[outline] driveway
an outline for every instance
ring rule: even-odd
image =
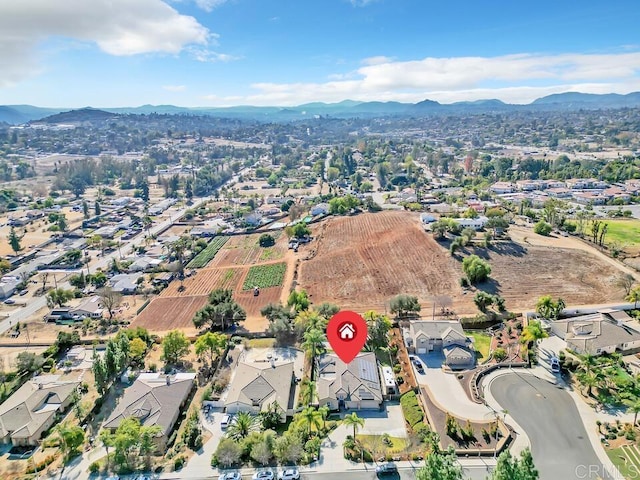
[[[193,455],[181,471],[181,478],[187,478],[205,476],[212,476],[214,471],[211,465],[211,458],[224,434],[220,426],[221,421],[224,413],[218,412],[210,413],[208,416],[201,412],[201,423],[203,428],[211,432],[212,436],[203,446],[200,450]]]
[[[438,352],[434,352],[429,354],[412,355],[412,357],[418,357],[423,365],[423,373],[419,373],[413,364],[414,373],[419,385],[427,388],[435,402],[456,416],[473,420],[484,421],[492,416],[492,411],[484,405],[476,403],[471,401],[454,373],[447,373],[443,371],[441,367],[444,361],[444,357],[442,353]]]
[[[504,374],[492,380],[489,390],[497,402],[501,405],[526,433],[530,441],[535,465],[540,474],[540,480],[577,479],[613,479],[609,472],[605,470],[594,450],[573,399],[565,390],[530,374]]]
[[[359,417],[363,418],[365,421],[364,427],[359,430],[357,433],[371,435],[381,435],[386,433],[393,437],[406,438],[408,435],[405,426],[405,421],[400,404],[396,402],[385,403],[385,411],[366,410],[356,411]]]

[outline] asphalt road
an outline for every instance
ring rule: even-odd
[[[592,480],[613,478],[603,468],[590,442],[576,407],[570,395],[561,388],[531,375],[514,373],[500,376],[493,380],[490,386],[491,392],[496,400],[525,431],[530,440],[534,462],[540,474],[540,480],[553,480],[588,479]]]

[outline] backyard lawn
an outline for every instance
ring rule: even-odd
[[[473,339],[475,349],[478,361],[485,360],[489,359],[490,348],[491,336],[483,332],[472,331],[468,331],[464,333]]]
[[[635,250],[640,247],[640,220],[634,219],[616,219],[604,218],[600,221],[608,225],[606,235],[604,241],[607,244],[618,243],[623,247],[633,249]],[[591,227],[589,222],[585,230],[585,235],[591,235]]]

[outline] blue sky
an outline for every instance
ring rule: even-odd
[[[0,104],[30,104],[61,107],[106,107],[169,104],[185,106],[268,105],[293,105],[315,101],[335,102],[347,99],[415,102],[427,98],[443,102],[495,98],[514,103],[527,103],[540,96],[566,91],[627,93],[640,90],[640,38],[637,32],[640,9],[638,1],[549,1],[523,2],[500,0],[446,2],[402,0],[64,0],[6,0],[0,3]]]

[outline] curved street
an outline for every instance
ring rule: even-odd
[[[490,383],[490,391],[494,398],[525,431],[530,441],[534,462],[540,473],[540,480],[577,479],[597,480],[614,478],[603,466],[593,448],[575,404],[569,393],[562,388],[532,375],[513,373],[498,376]]]

